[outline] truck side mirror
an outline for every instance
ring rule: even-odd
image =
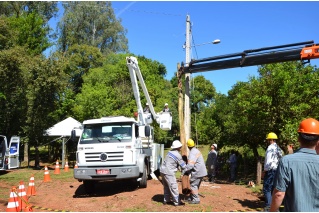
[[[150,136],[150,126],[146,125],[148,126],[145,126],[145,136],[148,137]]]
[[[135,125],[135,138],[139,137],[139,126],[137,125]]]
[[[71,132],[71,141],[75,142],[76,140],[76,131],[73,129]]]

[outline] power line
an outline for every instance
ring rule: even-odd
[[[124,9],[117,8],[113,8],[114,12],[116,10],[118,11],[125,10],[125,12],[129,12],[142,13],[146,13],[156,15],[175,16],[183,16],[180,14],[176,14],[161,12],[152,11],[140,10],[136,10],[124,8]],[[87,7],[85,6],[90,7],[107,8],[106,6],[96,5],[90,5],[80,4],[82,5],[78,5],[76,6]],[[68,5],[68,3],[63,2],[62,5]]]
[[[124,11],[129,12],[143,13],[147,13],[157,15],[173,16],[183,16],[180,14],[174,14],[162,12],[147,11],[145,10],[137,10],[127,9]],[[122,9],[114,8],[112,9],[116,10],[120,10]]]

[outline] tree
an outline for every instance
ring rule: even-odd
[[[210,120],[206,118],[212,118],[209,111],[206,111],[207,108],[211,106],[212,103],[214,103],[214,98],[216,95],[216,90],[212,83],[204,78],[203,76],[197,76],[191,80],[191,86],[191,112],[192,120],[191,124],[192,132],[195,132],[192,137],[197,139],[195,140],[202,144],[207,144],[211,141],[209,138],[211,135],[205,130],[209,129],[213,130],[212,129],[216,127],[218,129],[214,120]]]
[[[248,82],[238,82],[229,93],[230,102],[232,110],[231,122],[225,125],[225,129],[223,139],[228,141],[228,144],[235,144],[238,146],[243,146],[248,145],[253,151],[258,163],[262,163],[257,148],[260,147],[266,148],[268,146],[264,142],[267,133],[274,132],[279,136],[278,144],[283,147],[288,142],[296,141],[296,131],[299,121],[306,117],[317,117],[318,109],[318,101],[317,99],[319,87],[318,82],[318,73],[316,68],[311,66],[306,66],[298,62],[287,62],[283,63],[264,65],[259,68],[260,78],[251,77]]]
[[[114,12],[111,6],[111,2],[90,2],[77,1],[73,2],[69,2],[63,3],[64,10],[64,15],[58,25],[60,37],[58,42],[59,44],[59,49],[64,53],[71,46],[77,44],[84,44],[96,47],[104,54],[122,52],[126,52],[128,48],[127,45],[127,40],[125,36],[126,32],[122,26],[121,21],[116,19]]]
[[[9,19],[11,27],[14,29],[17,34],[15,44],[21,46],[26,46],[30,53],[31,54],[36,55],[40,54],[49,47],[52,45],[50,44],[47,36],[49,32],[49,28],[44,26],[44,23],[41,17],[36,13],[28,13],[18,17],[19,18],[13,17]]]
[[[45,24],[53,17],[55,17],[58,11],[57,4],[57,2],[49,1],[1,1],[0,4],[0,15],[4,15],[8,17],[14,17],[18,18],[22,15],[32,13],[36,13],[40,15]]]

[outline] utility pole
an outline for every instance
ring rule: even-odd
[[[190,133],[191,127],[190,123],[191,121],[190,114],[191,116],[190,101],[190,73],[186,73],[185,76],[185,98],[184,103],[185,101],[184,108],[184,113],[185,133],[185,141],[192,137]],[[190,42],[191,30],[190,17],[191,16],[187,15],[186,20],[186,41],[185,46],[186,56],[185,63],[185,67],[188,67],[190,62],[190,54],[191,46]]]
[[[179,117],[180,135],[180,140],[183,146],[182,147],[181,153],[184,158],[186,157],[185,161],[187,161],[188,152],[188,148],[185,139],[185,135],[184,116],[184,112],[183,108],[184,103],[182,83],[183,70],[182,66],[181,68],[179,63],[178,62],[177,68],[178,90],[178,107]]]

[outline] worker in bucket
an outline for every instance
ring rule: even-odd
[[[198,204],[200,203],[199,192],[199,188],[201,183],[203,179],[203,177],[207,176],[207,174],[206,165],[203,157],[200,151],[195,147],[195,143],[192,139],[188,139],[187,144],[187,145],[189,149],[188,162],[185,169],[182,173],[183,175],[187,175],[191,174],[190,180],[190,184],[191,188],[192,191],[188,200],[189,205],[190,204]]]
[[[150,110],[149,105],[147,102],[146,105],[143,110],[144,113],[150,113]]]
[[[167,154],[160,168],[160,172],[164,189],[164,205],[168,204],[172,204],[175,206],[180,206],[185,204],[179,200],[179,193],[178,186],[175,175],[175,174],[180,166],[183,170],[184,168],[185,170],[186,164],[182,159],[182,155],[181,157],[180,151],[182,147],[182,143],[178,140],[174,140],[172,144],[171,149]]]
[[[165,103],[164,107],[162,111],[163,112],[170,112],[170,110],[168,106],[168,103]]]

